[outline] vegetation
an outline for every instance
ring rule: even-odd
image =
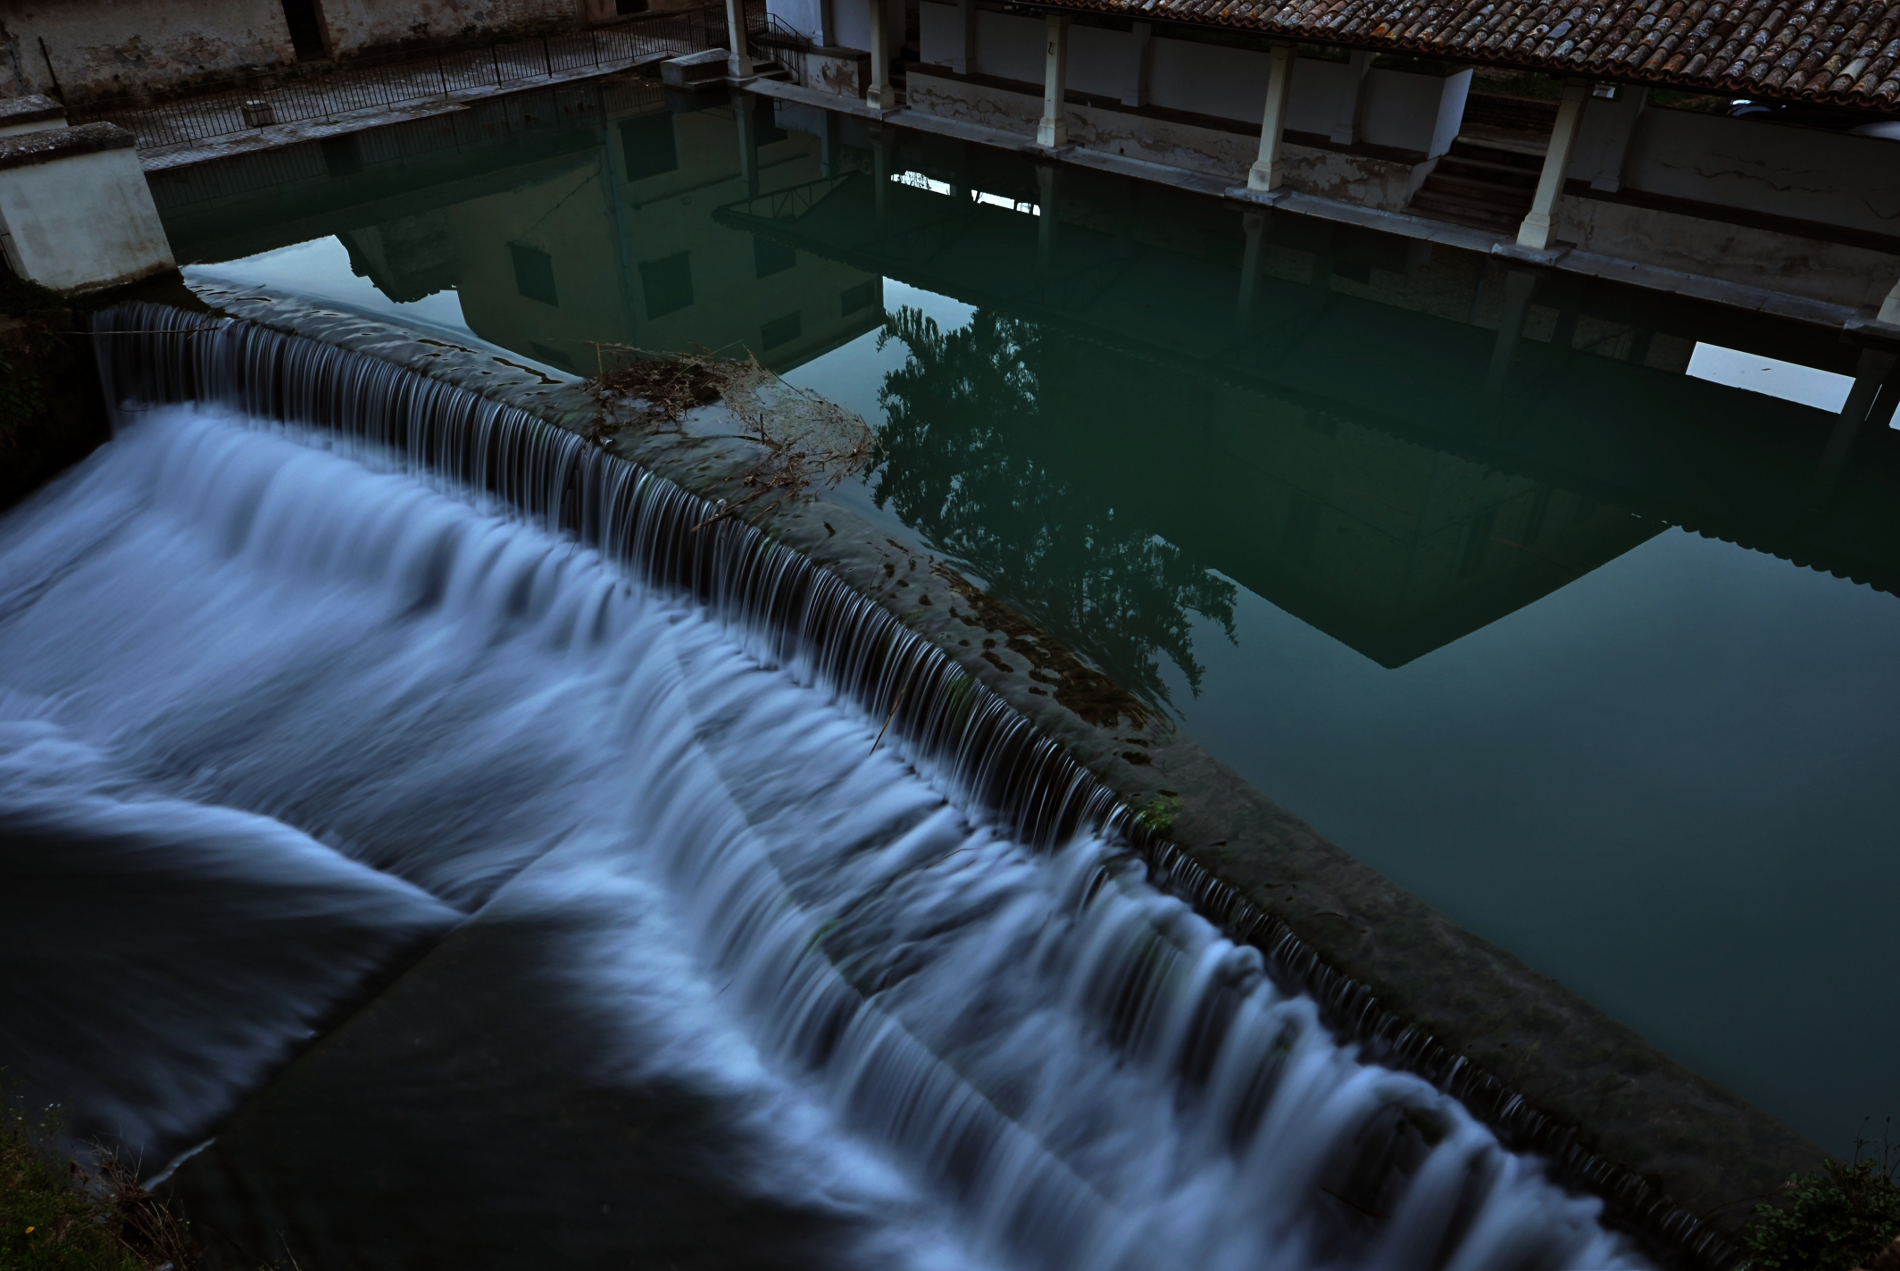
[[[60,1154],[54,1147],[61,1124],[55,1109],[32,1113],[15,1097],[0,1098],[0,1266],[10,1271],[182,1271],[196,1262],[188,1225],[138,1185],[135,1175],[108,1152],[90,1169]]]
[[[1851,1271],[1868,1266],[1900,1236],[1900,1150],[1883,1139],[1880,1160],[1862,1159],[1860,1142],[1852,1165],[1830,1160],[1813,1174],[1793,1176],[1780,1203],[1761,1205],[1742,1236],[1751,1271]]]

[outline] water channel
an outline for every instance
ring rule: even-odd
[[[588,369],[592,342],[741,352],[865,415],[886,450],[844,497],[968,571],[1352,854],[1836,1153],[1848,1153],[1864,1119],[1900,1110],[1891,1072],[1900,1023],[1879,1005],[1900,952],[1888,789],[1900,624],[1900,437],[1863,436],[1839,472],[1818,465],[1854,350],[1800,326],[1553,275],[1526,292],[1501,261],[1028,160],[756,97],[682,97],[634,82],[521,96],[458,115],[154,177],[162,215],[193,284],[309,296],[564,374]],[[651,1085],[720,1091],[721,1161],[799,1160],[737,1187],[797,1240],[875,1264],[1154,1265],[1153,1243],[1181,1239],[1193,1265],[1253,1265],[1254,1245],[1198,1246],[1147,1208],[1122,1223],[1082,1214],[1101,1198],[1160,1193],[1217,1205],[1263,1183],[1163,1160],[1150,1178],[1120,1162],[1116,1138],[1163,1120],[1103,1126],[1037,1092],[1106,1079],[1005,1044],[973,1087],[1022,1105],[1057,1161],[1018,1151],[1013,1175],[1076,1225],[1026,1236],[1004,1197],[972,1200],[954,1164],[935,1189],[838,1145],[824,1118],[869,1118],[760,1066],[708,1072],[710,1048],[624,1058],[730,1025],[705,1000],[732,987],[656,972],[652,953],[718,926],[739,882],[697,877],[690,919],[654,899],[676,861],[626,862],[603,848],[629,813],[616,803],[577,819],[555,794],[596,786],[602,756],[570,727],[576,711],[608,736],[629,727],[607,671],[576,680],[541,623],[572,633],[572,608],[598,605],[612,671],[636,676],[658,648],[685,723],[752,829],[731,851],[779,853],[793,820],[841,816],[793,792],[738,784],[752,736],[774,739],[854,807],[831,844],[879,843],[855,873],[814,846],[777,866],[812,909],[870,904],[883,930],[963,933],[913,966],[915,996],[892,1016],[928,1035],[936,965],[1025,946],[1008,913],[1078,886],[1098,845],[1036,869],[878,765],[833,763],[823,739],[861,728],[847,712],[803,733],[711,630],[606,595],[582,565],[524,610],[476,570],[449,611],[372,654],[344,633],[393,622],[414,529],[544,577],[551,546],[212,410],[129,435],[82,490],[0,545],[54,579],[47,543],[128,532],[103,509],[142,472],[227,476],[232,507],[185,507],[159,483],[133,502],[168,565],[102,543],[93,570],[118,597],[110,614],[5,616],[0,636],[64,669],[10,688],[8,763],[85,797],[31,815],[36,835],[88,843],[134,896],[157,883],[141,850],[196,839],[218,883],[314,933],[304,953],[256,971],[257,1000],[287,976],[329,1002],[488,901],[527,965],[590,963],[589,993],[643,1000],[642,1030],[600,1061]],[[294,701],[269,764],[225,750],[219,682],[109,644],[50,654],[72,630],[131,622],[146,578],[192,593],[166,603],[175,649],[317,611],[297,637],[246,656]],[[438,750],[439,773],[369,783],[393,797],[483,777],[501,783],[469,811],[337,801],[371,736],[436,738],[471,717],[508,718],[534,760]],[[323,1025],[304,1004],[227,1048],[194,1087],[203,1051],[180,1046],[170,1099],[125,1097],[148,1142],[179,1151],[283,1039]],[[962,850],[998,859],[973,893],[877,896],[906,860]],[[1129,899],[1217,979],[1247,972],[1164,901]],[[1499,1203],[1537,1232],[1585,1233],[1588,1218],[1503,1180]],[[741,982],[767,950],[825,936],[797,925],[720,944],[712,962]],[[1392,1257],[1301,1215],[1302,1262]],[[312,559],[271,518],[335,517],[352,549]],[[258,835],[306,882],[298,901],[242,863]],[[404,832],[433,816],[467,824],[451,846],[405,857]],[[1004,993],[984,1027],[1004,1036],[1034,1013]],[[125,827],[125,802],[173,799],[156,826]],[[332,719],[326,688],[364,684],[361,711]],[[1147,1107],[1140,1084],[1093,1088],[1098,1102]],[[602,910],[604,893],[648,916],[629,933]],[[89,675],[123,692],[112,712],[86,705]],[[712,1188],[680,1203],[693,1214],[739,1203]],[[794,1011],[762,1047],[805,1046]],[[956,1203],[984,1214],[980,1240],[945,1217]],[[313,836],[198,806],[210,796]],[[504,980],[472,1013],[523,1007]],[[185,527],[198,519],[238,536],[216,550]],[[921,1042],[941,1055],[977,1053],[954,1032]],[[145,728],[144,750],[114,754],[104,739]],[[298,465],[321,499],[270,481]],[[654,1119],[656,1153],[691,1137]],[[504,669],[495,651],[515,641],[531,670]]]

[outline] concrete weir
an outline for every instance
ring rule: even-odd
[[[1184,898],[1237,941],[1261,948],[1276,981],[1317,998],[1329,1027],[1375,1063],[1418,1074],[1460,1100],[1510,1148],[1546,1157],[1558,1182],[1602,1197],[1610,1225],[1636,1236],[1651,1257],[1671,1266],[1720,1267],[1735,1263],[1728,1235],[1791,1171],[1813,1167],[1823,1154],[1794,1132],[1670,1059],[1566,989],[1454,924],[1324,839],[1041,632],[915,544],[900,542],[821,490],[808,490],[750,516],[759,530],[878,604],[939,658],[973,678],[1059,746],[1038,780],[1100,790],[1111,824],[1146,856],[1154,880]],[[637,408],[598,404],[574,382],[527,370],[486,350],[461,348],[377,322],[274,296],[203,287],[197,297],[215,313],[359,353],[521,410],[583,436],[606,436],[610,451],[707,499],[739,501],[761,454],[717,405],[697,408],[681,431],[642,428]],[[881,695],[863,705],[903,730],[917,704],[905,705],[904,685],[886,675]],[[269,1088],[234,1123],[234,1133],[256,1137],[272,1113]],[[208,1196],[236,1184],[191,1183]]]

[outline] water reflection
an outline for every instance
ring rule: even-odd
[[[1891,401],[1891,368],[1834,332],[1111,177],[755,97],[670,98],[648,83],[538,93],[330,143],[157,175],[154,184],[175,249],[204,272],[269,282],[465,334],[552,369],[587,370],[593,340],[660,349],[740,349],[865,411],[889,449],[859,493],[1152,704],[1172,711],[1207,749],[1394,879],[1593,999],[1667,1050],[1844,1152],[1862,1115],[1889,1111],[1900,1021],[1867,1019],[1900,940],[1878,900],[1900,886],[1883,762],[1900,740],[1890,649],[1900,636],[1900,576],[1900,436],[1832,409],[1707,380],[1700,345],[1849,378],[1848,404]],[[959,326],[885,308],[887,293],[947,297],[976,316]],[[271,251],[330,240],[337,278],[298,277]]]

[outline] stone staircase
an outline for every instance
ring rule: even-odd
[[[1415,195],[1409,209],[1420,214],[1513,236],[1531,207],[1546,148],[1540,139],[1487,132],[1462,132]]]

